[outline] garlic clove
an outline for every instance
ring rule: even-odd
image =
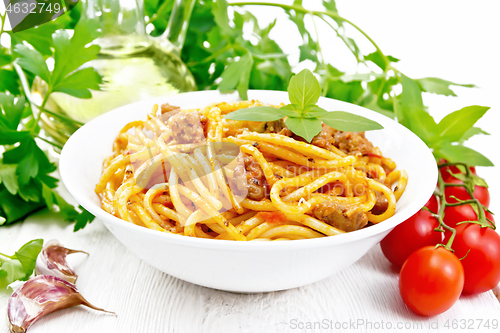
[[[58,277],[71,283],[75,283],[78,276],[66,261],[66,255],[74,253],[84,253],[88,255],[88,253],[83,251],[68,249],[60,245],[59,241],[52,240],[47,242],[37,258],[35,269],[35,275],[50,275]]]
[[[78,291],[74,285],[64,280],[54,276],[43,275],[39,275],[26,282],[23,286],[18,288],[11,296],[8,303],[8,316],[10,324],[10,330],[14,333],[23,333],[27,331],[31,325],[41,318],[49,314],[59,310],[79,305],[83,305],[99,311],[108,312],[108,311],[96,307],[89,303]]]

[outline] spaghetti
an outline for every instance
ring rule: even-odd
[[[396,169],[395,162],[385,156],[364,137],[364,133],[341,132],[323,124],[322,131],[309,143],[294,135],[285,125],[284,121],[264,122],[236,121],[224,119],[224,115],[238,109],[261,105],[257,100],[233,103],[222,103],[195,110],[185,110],[165,104],[160,109],[156,105],[146,121],[135,121],[128,124],[120,131],[113,145],[113,154],[104,161],[102,175],[95,189],[102,202],[102,208],[111,214],[132,223],[158,231],[211,239],[259,241],[266,240],[292,240],[332,236],[360,229],[383,221],[394,215],[397,202],[405,190],[408,178],[405,171]]]

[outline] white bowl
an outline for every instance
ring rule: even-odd
[[[406,170],[409,176],[408,186],[398,203],[395,215],[382,223],[353,232],[324,238],[278,242],[243,242],[203,239],[163,233],[138,226],[120,219],[104,211],[94,190],[102,172],[102,161],[112,153],[112,143],[120,129],[130,121],[145,119],[154,104],[167,103],[185,108],[202,107],[210,103],[239,100],[235,94],[221,94],[216,91],[201,91],[143,101],[124,106],[107,113],[89,122],[72,135],[64,147],[60,159],[60,174],[67,189],[80,204],[102,221],[115,237],[140,258],[163,272],[192,283],[212,288],[236,292],[264,292],[288,289],[312,283],[332,275],[358,260],[385,237],[394,227],[416,213],[427,201],[433,192],[437,181],[437,167],[431,152],[417,136],[396,122],[376,112],[351,104],[322,97],[318,104],[329,111],[340,110],[364,116],[378,122],[384,126],[383,130],[367,132],[367,137],[382,150],[383,154],[395,160],[398,168]],[[288,102],[288,93],[284,92],[249,90],[249,98],[275,104]]]

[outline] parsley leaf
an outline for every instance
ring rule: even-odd
[[[81,206],[78,207],[82,210],[82,213],[76,218],[76,222],[74,228],[75,232],[79,230],[84,228],[87,224],[90,224],[94,219],[96,217],[86,210]]]

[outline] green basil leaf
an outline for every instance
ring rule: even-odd
[[[480,128],[476,127],[471,127],[466,131],[458,141],[458,142],[463,144],[466,141],[472,137],[472,136],[480,134],[487,135],[491,135]]]
[[[485,114],[489,107],[475,106],[469,106],[459,110],[451,113],[446,116],[439,122],[437,130],[438,130],[437,134],[442,140],[446,140],[452,142],[459,141],[466,132]]]
[[[438,78],[432,77],[428,77],[426,78],[416,79],[415,81],[418,83],[422,91],[432,93],[444,95],[449,96],[457,96],[449,87],[450,85],[466,87],[471,88],[476,86],[472,84],[459,84],[449,81]]]
[[[17,259],[21,264],[25,272],[30,275],[33,271],[35,267],[35,263],[38,255],[42,249],[43,245],[43,239],[36,239],[28,242],[22,246],[19,250],[14,253]]]
[[[272,107],[266,106],[258,106],[242,109],[237,110],[225,115],[224,118],[232,120],[247,121],[275,121],[283,118],[287,116],[289,111]]]
[[[328,111],[320,107],[315,105],[316,106],[310,106],[305,108],[303,114],[304,117],[307,118],[319,118],[329,113]]]
[[[285,123],[290,130],[295,134],[303,138],[310,143],[314,136],[316,136],[321,130],[321,122],[319,119],[311,118],[302,118],[288,117],[285,121]]]
[[[20,44],[15,46],[14,51],[16,53],[19,55],[17,62],[22,68],[38,76],[43,80],[49,84],[50,84],[50,72],[48,68],[44,58],[37,50],[31,49],[25,45]]]
[[[435,152],[439,155],[443,157],[447,160],[451,162],[465,162],[472,166],[493,166],[493,164],[490,160],[480,153],[474,150],[459,144],[460,145],[453,145],[448,142],[444,142],[434,148]]]
[[[320,85],[318,81],[314,76],[310,70],[304,69],[295,76],[291,78],[288,88],[288,91],[290,102],[297,105],[302,109],[306,107],[311,105],[315,105],[319,98],[321,94],[321,89]]]
[[[356,132],[383,129],[383,126],[376,122],[367,118],[357,115],[342,111],[333,111],[318,117],[318,118],[326,124],[331,127],[341,131],[345,131]]]

